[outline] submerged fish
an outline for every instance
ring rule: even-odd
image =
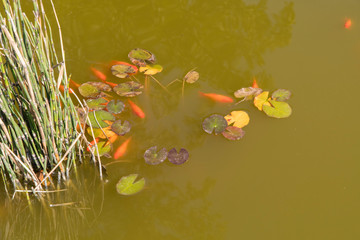
[[[76,83],[74,80],[70,79],[69,82],[70,84],[77,88],[80,87],[80,84]]]
[[[213,100],[213,101],[225,103],[232,103],[234,100],[230,97],[218,94],[212,93],[204,93],[199,91],[199,94],[203,96],[207,97]]]
[[[63,85],[60,85],[59,88],[60,91],[64,92],[65,89]],[[69,87],[68,89],[69,93],[74,93],[74,90]]]
[[[252,87],[255,88],[259,88],[258,84],[255,77],[253,79]]]
[[[131,140],[132,137],[130,137],[122,143],[116,150],[114,154],[114,159],[117,159],[125,154],[127,150],[128,145]]]
[[[92,67],[90,68],[94,75],[102,81],[105,81],[107,78],[105,74],[95,68]]]
[[[128,100],[128,101],[130,105],[130,106],[135,114],[139,117],[141,118],[145,118],[145,114],[140,107],[135,104],[135,103],[130,100]]]
[[[352,23],[351,19],[347,19],[344,25],[345,28],[348,29],[351,27]]]

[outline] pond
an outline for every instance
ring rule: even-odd
[[[181,96],[181,84],[172,84],[170,95],[152,81],[149,94],[138,96],[146,116],[142,121],[134,117],[132,129],[133,139],[122,162],[112,163],[113,159],[105,159],[107,177],[103,183],[99,178],[98,167],[87,161],[77,167],[67,185],[60,189],[68,189],[51,194],[41,202],[21,195],[12,202],[7,199],[2,186],[0,205],[0,239],[192,239],[303,240],[360,239],[360,152],[358,148],[360,131],[357,92],[360,87],[360,0],[331,1],[321,0],[317,1],[235,0],[224,1],[184,0],[101,1],[57,0],[55,4],[61,24],[66,54],[68,71],[75,82],[97,81],[89,67],[105,69],[112,60],[125,61],[130,50],[139,47],[153,52],[164,70],[155,77],[165,85],[177,78],[182,79],[187,72],[194,68],[200,73],[199,82],[186,86],[183,100]],[[281,88],[288,89],[293,93],[289,103],[294,111],[289,118],[281,119],[270,118],[255,108],[251,101],[236,105],[215,103],[198,95],[198,91],[215,93],[231,96],[235,90],[251,85],[254,76],[260,87],[272,91]],[[206,134],[200,127],[204,118],[214,113],[225,115],[233,110],[244,110],[250,115],[250,124],[244,128],[246,135],[240,141],[230,141],[222,137]],[[179,149],[183,147],[189,151],[190,157],[186,164],[176,166],[168,162],[153,166],[144,163],[143,152],[153,145]],[[114,187],[121,177],[135,172],[146,179],[146,188],[134,196],[121,196]],[[344,28],[345,18],[351,18],[353,24],[349,29]],[[29,1],[23,1],[26,8],[30,9]],[[119,81],[113,76],[110,81]]]

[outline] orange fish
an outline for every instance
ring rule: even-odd
[[[111,86],[112,87],[114,87],[118,85],[119,84],[117,84],[103,80],[101,80],[102,82],[107,84]]]
[[[92,67],[90,68],[94,75],[102,81],[105,81],[107,78],[105,74],[95,68]]]
[[[77,83],[73,80],[71,79],[70,79],[69,82],[70,84],[77,88],[81,85]]]
[[[255,76],[253,79],[252,87],[255,88],[259,88],[258,84],[257,83]]]
[[[348,29],[351,27],[352,23],[351,19],[347,19],[345,22],[344,26],[347,30]]]
[[[96,143],[98,143],[100,139],[101,138],[95,138],[95,140],[91,141],[88,147],[87,146],[87,151],[90,151],[90,147],[93,147],[96,141]]]
[[[128,145],[131,140],[132,137],[130,137],[122,143],[117,149],[114,154],[114,159],[117,159],[125,154],[127,150]]]
[[[207,97],[213,100],[213,101],[225,103],[232,103],[233,101],[234,100],[230,97],[218,94],[212,93],[204,93],[199,91],[199,94],[203,96]]]
[[[133,111],[137,116],[141,118],[145,118],[145,114],[140,107],[135,104],[135,103],[128,99],[128,101]]]
[[[115,134],[114,135],[108,138],[108,140],[105,145],[106,146],[113,143],[117,140],[118,136],[119,135]]]
[[[59,88],[60,91],[64,92],[65,89],[63,85],[60,85]],[[69,87],[69,91],[68,89],[69,93],[74,93],[74,90],[70,88]]]

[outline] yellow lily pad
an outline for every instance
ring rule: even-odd
[[[240,128],[242,128],[248,124],[250,120],[249,115],[244,111],[232,111],[232,112],[224,117],[229,125],[233,124],[233,126]]]
[[[147,65],[143,67],[140,67],[139,70],[140,72],[144,72],[145,75],[154,75],[162,71],[163,69],[164,68],[160,65]]]
[[[261,112],[263,109],[263,105],[270,106],[271,106],[268,100],[269,92],[270,91],[265,91],[255,97],[254,100],[254,104]]]

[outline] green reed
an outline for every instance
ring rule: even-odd
[[[34,192],[43,188],[42,182],[46,183],[54,181],[50,176],[55,176],[58,181],[68,178],[69,171],[74,165],[82,151],[82,141],[86,141],[83,129],[77,130],[80,120],[69,92],[69,78],[66,71],[64,48],[62,42],[60,24],[58,28],[60,37],[57,41],[53,37],[52,30],[41,0],[33,0],[33,10],[34,16],[32,20],[28,18],[21,8],[20,0],[2,0],[2,5],[4,9],[4,15],[0,15],[0,103],[0,172],[4,183],[12,182],[15,189],[22,189],[24,183],[30,183]],[[55,18],[58,24],[55,8],[53,7]],[[64,86],[64,92],[60,91],[60,86]],[[56,55],[61,52],[61,59]],[[57,50],[56,45],[60,45]],[[80,105],[80,101],[75,95]]]

